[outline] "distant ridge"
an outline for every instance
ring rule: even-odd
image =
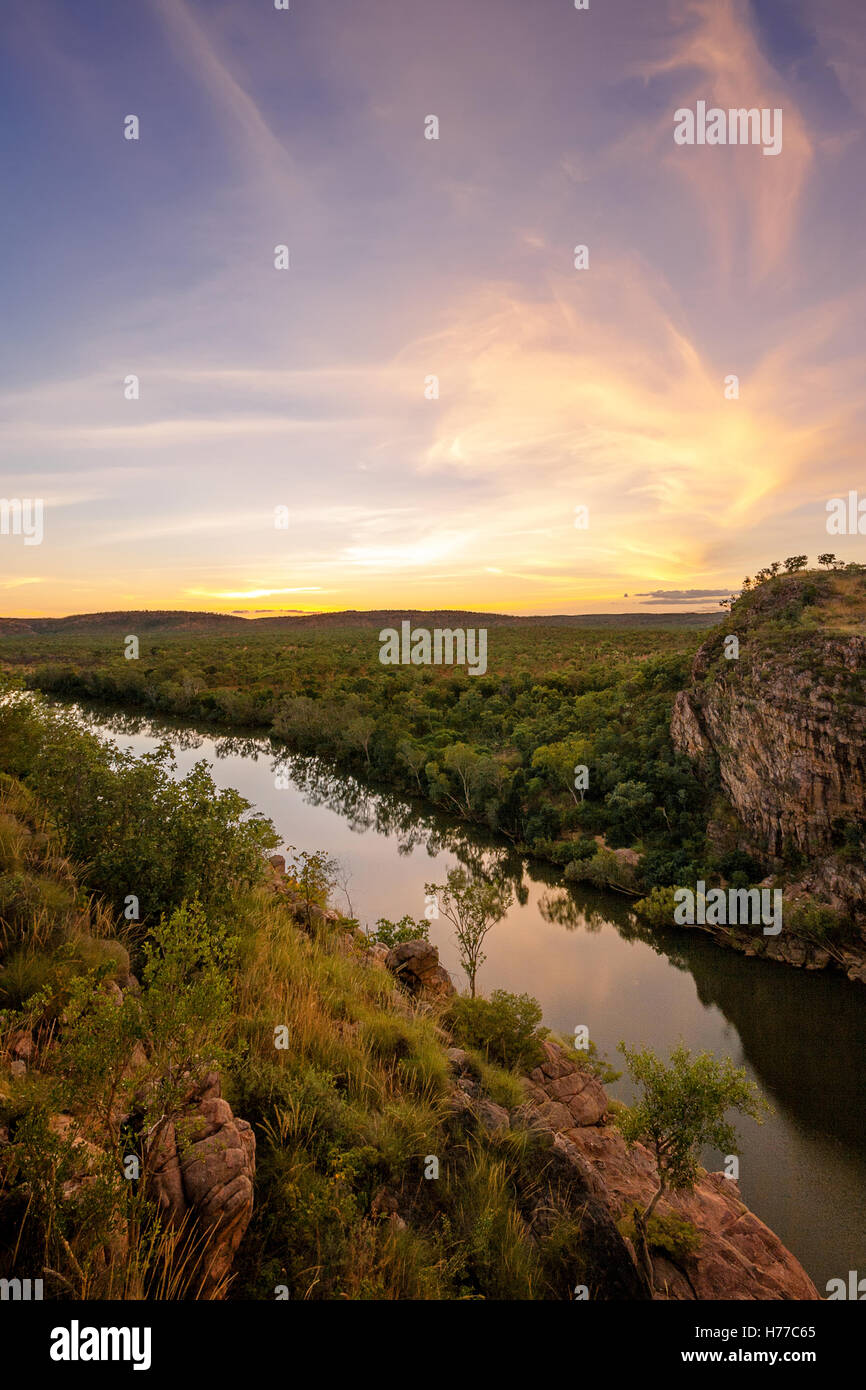
[[[39,636],[55,634],[150,633],[225,633],[285,631],[307,628],[397,627],[404,620],[429,627],[529,626],[618,627],[666,628],[671,627],[708,627],[719,621],[715,613],[687,612],[520,616],[465,610],[391,610],[345,610],[340,612],[247,619],[235,615],[181,610],[137,610],[72,615],[60,618],[0,618],[0,636]]]

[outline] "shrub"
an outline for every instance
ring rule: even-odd
[[[0,969],[0,1008],[21,1009],[31,997],[41,993],[50,987],[56,977],[57,965],[53,955],[41,952],[33,952],[21,947],[9,955]]]
[[[597,888],[611,888],[628,892],[635,891],[636,877],[634,868],[615,854],[612,849],[602,848],[591,858],[584,861],[573,860],[566,869],[565,876],[568,881],[585,881]]]
[[[676,1261],[680,1261],[699,1250],[704,1236],[693,1223],[673,1212],[663,1214],[653,1214],[646,1223],[647,1242],[650,1248],[664,1253]],[[636,1237],[634,1220],[635,1208],[633,1208],[616,1223],[621,1234],[633,1242]]]
[[[237,889],[260,882],[264,874],[263,852],[279,843],[272,825],[233,789],[218,790],[203,760],[183,778],[174,780],[176,765],[168,743],[139,759],[80,730],[71,719],[35,712],[33,738],[36,749],[30,774],[34,787],[54,815],[67,854],[88,866],[88,886],[102,893],[119,909],[132,885],[141,905],[142,920],[154,921],[197,895],[207,911],[226,912]]]
[[[550,1030],[540,1026],[542,1011],[537,1001],[526,994],[516,995],[503,990],[495,990],[490,998],[458,996],[451,1001],[446,1017],[456,1039],[465,1046],[482,1052],[486,1058],[504,1066],[528,1070],[537,1065],[543,1054],[541,1044]]]
[[[482,1090],[491,1100],[509,1110],[521,1105],[526,1099],[526,1093],[521,1079],[514,1072],[487,1061],[481,1053],[473,1051],[470,1055],[473,1069],[477,1074]]]
[[[670,927],[674,925],[674,919],[673,915],[675,907],[674,895],[676,890],[672,887],[654,887],[646,898],[642,898],[634,904],[634,910],[639,917],[653,927]]]
[[[855,927],[851,919],[827,905],[805,899],[797,901],[786,911],[786,925],[793,934],[811,943],[826,946],[843,944],[855,936]]]
[[[418,920],[412,919],[407,913],[397,923],[385,918],[377,919],[376,930],[372,935],[372,939],[378,943],[391,948],[405,942],[419,940],[428,940],[429,925],[426,919]]]

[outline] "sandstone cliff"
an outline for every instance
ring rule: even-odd
[[[805,574],[774,578],[738,599],[729,618],[700,647],[693,666],[691,685],[676,697],[670,729],[675,747],[693,760],[703,777],[717,778],[731,815],[728,827],[710,825],[711,840],[720,836],[758,857],[786,888],[786,907],[807,896],[842,914],[850,928],[844,945],[845,963],[832,949],[829,956],[852,971],[863,958],[862,926],[866,917],[866,873],[861,856],[866,805],[866,579],[860,574]],[[780,941],[774,951],[784,956],[785,943]],[[809,958],[793,963],[822,964]]]

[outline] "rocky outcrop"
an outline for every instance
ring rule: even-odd
[[[400,944],[389,951],[385,959],[386,966],[414,996],[435,999],[451,997],[456,991],[448,973],[439,963],[438,948],[423,939]]]
[[[527,1089],[536,1097],[509,1110],[483,1094],[468,1053],[457,1047],[448,1050],[449,1063],[456,1074],[456,1084],[449,1101],[449,1110],[460,1126],[473,1125],[479,1133],[494,1135],[513,1130],[531,1131],[535,1139],[537,1170],[532,1201],[524,1216],[532,1239],[542,1244],[552,1231],[560,1213],[570,1211],[579,1230],[579,1265],[564,1259],[562,1297],[588,1297],[595,1300],[650,1300],[651,1290],[616,1222],[603,1181],[556,1125],[559,1116],[540,1086],[527,1080]],[[559,1048],[545,1042],[545,1058],[539,1074],[558,1081],[577,1071]],[[599,1086],[595,1079],[581,1072],[575,1092]],[[569,1126],[574,1123],[571,1113],[565,1112]],[[547,1076],[545,1068],[556,1074],[554,1079]]]
[[[785,906],[805,897],[831,908],[850,925],[846,951],[817,952],[781,941],[766,947],[766,955],[816,969],[827,963],[841,965],[856,979],[866,957],[866,866],[856,844],[866,822],[866,637],[850,630],[864,606],[860,577],[795,576],[773,580],[737,603],[727,624],[701,646],[694,661],[690,686],[675,697],[670,732],[676,749],[690,758],[699,772],[717,779],[729,808],[730,824],[709,823],[709,843],[714,850],[746,849],[776,875],[785,874]],[[791,620],[808,596],[808,624]],[[732,636],[737,638],[737,656],[727,660],[724,645]]]
[[[168,1221],[189,1236],[196,1265],[194,1282],[200,1298],[222,1298],[236,1252],[252,1214],[255,1165],[255,1137],[249,1123],[235,1117],[228,1103],[221,1098],[219,1077],[212,1073],[198,1093],[191,1097],[187,1111],[163,1131],[154,1156],[151,1177],[152,1190]]]
[[[754,657],[744,672],[734,661],[713,669],[708,679],[676,695],[670,730],[675,747],[700,765],[717,758],[722,788],[754,846],[777,858],[794,848],[815,859],[829,855],[834,848],[834,821],[861,821],[866,815],[866,707],[842,701],[838,677],[824,684],[777,653]],[[866,667],[866,639],[853,638],[844,643],[827,641],[821,657],[828,669],[848,672],[852,661]],[[860,896],[866,886],[866,874],[861,870],[853,881]],[[708,654],[702,647],[694,671],[699,672]]]
[[[721,1173],[705,1173],[689,1194],[665,1194],[656,1206],[657,1215],[672,1213],[696,1226],[701,1238],[699,1250],[674,1262],[669,1256],[653,1250],[654,1299],[818,1299],[818,1292],[800,1264],[769,1228],[742,1203],[736,1184]],[[629,1147],[614,1124],[610,1123],[609,1102],[602,1084],[554,1042],[544,1042],[544,1060],[530,1074],[527,1085],[531,1100],[512,1120],[552,1130],[558,1162],[571,1168],[594,1204],[617,1220],[627,1215],[636,1203],[645,1208],[657,1187],[656,1166],[648,1150],[639,1144]],[[607,1231],[608,1259],[614,1247],[613,1238]],[[596,1238],[602,1237],[598,1214]]]
[[[600,1123],[608,1109],[608,1100],[601,1083],[586,1070],[581,1070],[556,1044],[544,1043],[545,1060],[529,1074],[528,1089],[543,1120],[556,1130],[566,1131],[575,1126],[591,1126]]]

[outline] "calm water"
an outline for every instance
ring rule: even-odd
[[[546,1024],[567,1035],[584,1023],[601,1052],[617,1063],[616,1043],[648,1044],[664,1055],[681,1039],[694,1049],[708,1049],[744,1065],[774,1109],[763,1125],[741,1121],[740,1184],[743,1198],[801,1260],[822,1293],[828,1279],[866,1268],[866,988],[844,980],[745,958],[681,931],[649,937],[620,897],[588,891],[565,892],[558,875],[537,863],[510,862],[520,898],[488,937],[478,988],[528,992],[541,1002]],[[211,764],[217,785],[236,788],[274,823],[286,846],[329,852],[342,865],[344,886],[334,893],[335,905],[373,927],[378,917],[423,916],[425,882],[442,882],[448,869],[469,857],[504,855],[504,847],[388,794],[377,794],[311,760],[290,757],[264,740],[201,735],[174,721],[155,721],[92,711],[83,716],[95,731],[140,754],[169,738],[182,776],[202,757]],[[430,935],[457,984],[464,983],[446,920],[431,922]],[[630,1100],[630,1085],[625,1078],[610,1087],[611,1094]],[[721,1155],[706,1154],[708,1167],[721,1168]]]

